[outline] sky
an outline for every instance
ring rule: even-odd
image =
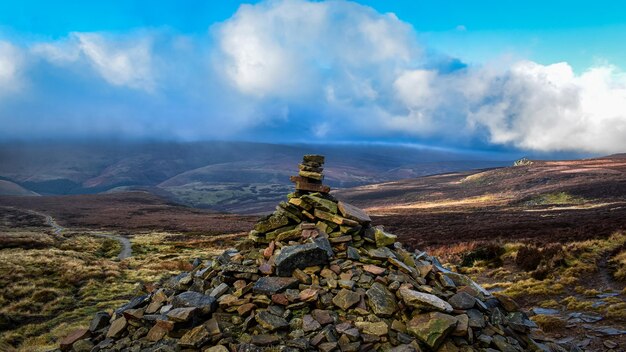
[[[626,151],[626,3],[618,1],[382,1],[307,1],[303,0],[225,1],[150,1],[46,1],[24,0],[0,3],[0,140],[83,139],[220,140],[255,140],[269,142],[361,142],[408,143],[465,149],[606,154]]]

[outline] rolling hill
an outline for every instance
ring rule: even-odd
[[[315,145],[297,144],[291,145],[239,142],[208,142],[186,143],[149,142],[135,143],[127,142],[105,143],[51,143],[17,143],[0,145],[0,177],[25,189],[43,195],[95,194],[138,190],[147,191],[176,202],[194,207],[241,213],[258,213],[272,210],[274,204],[287,193],[291,186],[288,176],[293,172],[292,168],[305,153],[317,153],[326,155],[328,162],[326,182],[334,188],[343,188],[452,171],[507,165],[515,156],[504,154],[449,151],[409,146],[392,146],[379,144]]]

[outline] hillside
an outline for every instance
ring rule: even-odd
[[[491,240],[495,238],[533,239],[537,241],[567,241],[597,236],[607,236],[615,231],[626,228],[626,157],[617,155],[612,157],[566,161],[534,161],[531,165],[445,174],[363,186],[335,191],[335,196],[365,208],[380,221],[418,246],[475,240]]]
[[[179,203],[195,207],[240,213],[258,213],[272,211],[273,205],[289,188],[287,175],[291,167],[302,154],[313,152],[323,153],[334,163],[326,170],[328,184],[334,187],[348,187],[446,172],[509,164],[514,155],[448,151],[418,147],[357,144],[349,145],[309,145],[303,144],[283,145],[245,142],[149,143],[116,142],[112,143],[51,143],[17,143],[0,145],[0,177],[25,189],[44,195],[94,194],[98,193],[137,190],[147,191]]]
[[[13,182],[5,180],[0,179],[0,195],[17,196],[37,196],[38,194],[23,187]]]

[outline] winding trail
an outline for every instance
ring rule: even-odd
[[[90,231],[86,233],[96,237],[107,238],[115,240],[120,243],[122,248],[118,256],[118,260],[122,260],[131,256],[132,256],[132,245],[129,239],[125,237],[110,233],[103,233]],[[55,219],[51,215],[37,211],[28,209],[20,209],[32,214],[40,216],[45,218],[45,223],[52,228],[54,235],[58,236],[64,231],[68,229],[57,223]]]

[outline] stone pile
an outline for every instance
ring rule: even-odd
[[[316,351],[527,351],[545,348],[529,337],[529,332],[536,327],[511,299],[501,295],[494,296],[465,276],[447,270],[434,258],[421,251],[409,251],[381,227],[372,226],[370,217],[362,210],[335,199],[323,183],[323,156],[306,155],[297,176],[292,177],[297,190],[277,206],[274,213],[258,221],[247,239],[213,259],[195,263],[195,268],[170,279],[148,294],[135,298],[111,314],[102,311],[95,316],[89,328],[75,332],[62,341],[61,349],[79,351]]]

